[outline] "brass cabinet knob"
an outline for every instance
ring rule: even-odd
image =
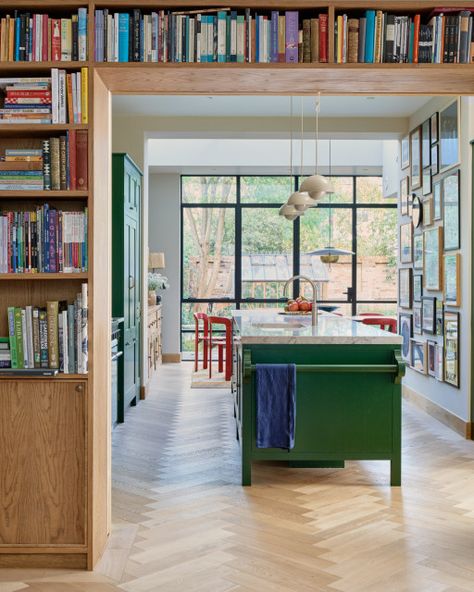
[[[84,390],[84,386],[81,384],[77,384],[75,388],[76,392],[83,392]]]

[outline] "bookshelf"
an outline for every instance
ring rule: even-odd
[[[51,530],[45,531],[41,514],[21,500],[13,515],[4,495],[0,493],[0,566],[93,568],[103,552],[110,530],[111,492],[110,469],[110,402],[111,236],[111,94],[230,94],[315,95],[318,91],[324,94],[446,94],[474,94],[474,65],[459,64],[334,64],[334,18],[343,11],[359,14],[367,9],[380,9],[401,14],[428,13],[437,6],[463,8],[472,6],[471,0],[447,0],[439,4],[423,0],[376,1],[260,0],[232,0],[222,3],[211,0],[103,0],[4,0],[0,9],[0,16],[14,9],[36,11],[66,16],[79,8],[87,7],[89,32],[94,31],[94,10],[107,8],[113,10],[196,9],[223,6],[235,9],[272,10],[300,10],[328,13],[328,63],[95,63],[93,35],[88,36],[88,60],[81,62],[0,62],[0,76],[40,76],[57,67],[71,72],[88,66],[89,124],[24,125],[0,124],[0,146],[58,135],[73,130],[87,130],[89,135],[88,150],[89,189],[85,191],[0,191],[0,207],[52,203],[88,206],[89,269],[87,273],[65,274],[0,274],[0,335],[6,334],[6,306],[42,305],[46,300],[72,299],[83,282],[89,283],[89,374],[63,374],[53,377],[1,377],[0,422],[18,412],[24,416],[24,443],[14,448],[17,436],[11,429],[0,429],[8,456],[0,459],[0,473],[14,469],[22,487],[32,487],[30,465],[26,461],[35,449],[42,452],[35,457],[37,480],[32,483],[38,491],[37,506],[43,501],[54,517]],[[57,431],[58,445],[37,431],[38,416],[53,430],[58,424],[69,429]],[[58,536],[57,520],[60,514],[67,523],[67,537]],[[61,463],[60,443],[68,452],[67,463]],[[27,507],[26,518],[19,527],[22,502]],[[39,475],[51,471],[49,482]],[[75,495],[67,488],[70,483],[75,484]],[[9,512],[10,521],[6,525],[4,516]]]

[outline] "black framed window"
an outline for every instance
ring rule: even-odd
[[[382,195],[382,178],[378,176],[340,176],[331,178],[335,191],[292,223],[278,215],[279,208],[300,183],[298,176],[183,176],[181,180],[181,340],[183,353],[192,357],[194,330],[193,312],[204,312],[227,317],[234,308],[276,307],[285,305],[284,283],[291,276],[301,273],[317,280],[319,304],[334,307],[342,314],[353,315],[365,312],[379,312],[392,315],[396,313],[397,198],[386,199]],[[310,252],[329,245],[334,246],[352,251],[355,255],[340,256],[338,263],[327,266]],[[310,296],[309,286],[295,281],[294,291]]]

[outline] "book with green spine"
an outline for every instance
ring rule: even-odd
[[[17,368],[21,369],[25,367],[24,364],[24,356],[23,339],[22,316],[22,309],[15,306],[14,311],[14,330],[16,341],[16,350],[17,364]]]
[[[15,311],[14,307],[8,307],[7,311],[8,317],[8,325],[10,346],[11,358],[11,365],[12,369],[17,369],[18,367],[17,347],[16,343],[15,326]]]
[[[58,311],[59,305],[58,301],[47,301],[47,317],[48,339],[49,363],[49,367],[55,369],[59,369],[59,346],[58,323]]]

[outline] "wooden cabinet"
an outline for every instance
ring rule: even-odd
[[[148,379],[151,379],[162,361],[162,338],[161,334],[162,318],[162,308],[160,304],[155,306],[149,306],[148,311]]]
[[[86,381],[64,380],[36,380],[20,379],[0,381],[2,405],[0,420],[0,547],[7,545],[44,545],[48,547],[86,544],[86,415],[87,385]]]

